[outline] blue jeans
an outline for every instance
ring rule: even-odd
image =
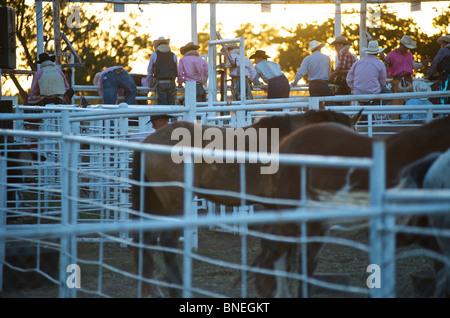
[[[157,95],[157,104],[160,105],[176,105],[176,95],[177,93],[175,84],[174,80],[169,82],[158,82],[156,87]]]
[[[117,98],[118,93],[120,88],[125,89],[125,98],[124,102],[128,104],[134,104],[135,99],[137,92],[136,84],[130,75],[126,71],[122,70],[121,74],[119,74],[114,71],[112,71],[104,75],[102,88],[103,90],[103,100],[105,104],[116,104]]]

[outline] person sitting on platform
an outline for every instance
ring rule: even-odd
[[[36,64],[41,64],[41,68],[34,74],[30,92],[27,97],[27,101],[23,101],[25,105],[39,105],[43,106],[47,104],[70,104],[71,102],[70,98],[73,96],[73,92],[64,74],[60,69],[56,67],[55,62],[56,57],[47,53],[41,53]]]

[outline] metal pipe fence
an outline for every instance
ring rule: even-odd
[[[295,282],[306,281],[311,284],[360,295],[376,297],[395,297],[395,232],[409,230],[395,225],[396,216],[424,213],[442,213],[450,210],[448,191],[439,191],[426,194],[420,198],[439,202],[427,203],[422,202],[414,206],[388,203],[400,200],[408,200],[418,196],[407,192],[384,190],[382,175],[384,170],[382,145],[377,144],[374,158],[329,158],[317,156],[287,155],[279,154],[279,163],[309,166],[350,167],[371,170],[370,200],[363,205],[347,204],[339,206],[332,202],[316,202],[308,200],[281,202],[297,205],[297,209],[290,211],[256,211],[250,213],[217,214],[214,210],[202,215],[197,209],[193,194],[198,192],[218,194],[212,190],[194,188],[192,167],[186,166],[184,183],[172,185],[185,188],[184,215],[172,219],[157,217],[145,218],[139,221],[132,221],[129,217],[140,213],[130,210],[128,194],[130,185],[128,164],[132,150],[170,153],[171,147],[138,143],[128,136],[126,116],[140,116],[142,113],[126,114],[123,108],[105,113],[102,120],[93,117],[94,111],[73,112],[66,110],[54,114],[54,122],[46,127],[54,127],[52,131],[0,130],[2,141],[7,135],[24,140],[36,140],[38,158],[24,160],[22,167],[37,169],[35,182],[18,186],[9,182],[4,173],[0,178],[0,253],[1,269],[15,267],[6,260],[6,250],[10,245],[28,243],[41,249],[50,248],[58,252],[59,273],[52,276],[41,270],[39,263],[31,270],[47,277],[58,288],[58,297],[74,297],[78,295],[117,296],[114,292],[106,291],[106,271],[130,281],[146,281],[133,271],[107,261],[104,254],[108,244],[135,247],[129,236],[130,232],[142,230],[184,229],[183,248],[175,252],[184,258],[183,285],[176,287],[183,290],[183,297],[212,296],[230,296],[198,284],[194,276],[195,268],[199,261],[214,266],[234,269],[243,277],[237,297],[253,297],[246,278],[248,273],[267,273],[286,277]],[[249,240],[271,237],[267,234],[253,231],[250,227],[254,225],[287,222],[338,221],[355,218],[370,220],[370,240],[368,245],[350,240],[331,237],[302,237],[291,239],[298,243],[321,241],[331,244],[340,243],[362,251],[370,256],[370,264],[379,264],[383,274],[381,283],[383,288],[369,288],[365,286],[338,285],[296,273],[256,268],[248,265],[247,257]],[[240,242],[239,263],[218,259],[198,253],[198,229],[226,227],[239,237]],[[79,264],[81,268],[96,267],[96,285],[79,289],[70,287],[67,283],[68,274],[66,270],[71,264]],[[98,261],[93,262],[86,258],[80,246],[85,241],[93,242],[99,246]],[[260,199],[262,203],[275,204],[281,201],[264,198],[254,198],[242,192],[225,194],[247,200]],[[235,160],[262,160],[260,155],[235,152],[233,156]],[[9,199],[7,194],[12,192],[33,196],[25,200]],[[7,153],[1,152],[0,164],[4,172],[10,160]],[[17,218],[28,218],[32,224],[15,224],[8,221]],[[204,157],[208,155],[199,149],[193,149],[191,154]],[[163,280],[151,280],[157,285],[168,286]],[[441,260],[448,261],[444,256],[431,254]],[[140,293],[135,290],[131,294],[139,297]],[[448,230],[438,234],[449,236]]]

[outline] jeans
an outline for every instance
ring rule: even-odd
[[[128,104],[134,104],[135,99],[137,92],[136,84],[130,75],[126,71],[122,70],[122,71],[119,75],[116,71],[112,71],[104,75],[102,88],[103,90],[103,100],[105,104],[116,104],[117,98],[118,93],[120,88],[125,89],[125,98],[124,102]]]
[[[289,82],[285,76],[281,74],[281,76],[276,77],[269,80],[268,84],[267,99],[284,98],[289,98],[290,90],[290,86]]]
[[[157,104],[160,105],[176,105],[176,88],[174,80],[172,84],[172,82],[162,82],[158,83],[156,88],[157,94]]]

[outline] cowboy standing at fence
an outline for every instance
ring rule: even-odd
[[[62,71],[54,65],[55,59],[55,55],[50,56],[48,53],[41,53],[37,62],[42,67],[34,74],[30,92],[24,104],[37,105],[45,105],[50,103],[59,104],[70,104],[70,99],[73,95],[73,90],[72,92],[69,84]]]
[[[331,74],[331,61],[330,57],[320,52],[325,44],[314,40],[309,43],[310,48],[306,53],[312,52],[312,54],[306,57],[302,62],[300,67],[295,76],[294,81],[290,84],[293,86],[297,85],[298,81],[308,73],[309,87],[309,92],[310,96],[332,96],[334,95],[329,86],[329,78]]]
[[[441,91],[450,90],[450,35],[445,35],[447,36],[442,36],[437,39],[437,42],[441,47],[432,62],[428,70],[427,78],[430,79],[437,73],[439,73],[439,79],[440,81],[437,89]],[[448,102],[448,98],[441,98],[440,103],[444,104]]]
[[[150,87],[156,87],[156,101],[158,105],[176,105],[176,99],[177,95],[175,79],[178,75],[178,66],[177,68],[178,61],[176,55],[171,50],[170,45],[170,39],[166,39],[161,37],[153,41],[154,51],[151,56],[147,71],[147,82]],[[151,116],[151,120],[154,128],[158,129],[163,126],[167,125],[170,117],[167,115],[157,115],[155,116]]]
[[[272,61],[268,61],[267,58],[271,58],[262,50],[258,50],[249,58],[255,60],[255,68],[257,72],[257,75],[253,81],[257,85],[262,83],[259,80],[260,77],[268,85],[267,92],[267,99],[282,98],[289,98],[290,88],[289,82],[285,75],[282,73],[281,68],[279,64]]]
[[[346,79],[348,72],[352,66],[357,60],[357,57],[349,51],[352,43],[343,36],[339,36],[330,44],[335,47],[335,51],[338,53],[335,70],[331,73],[329,81],[339,86],[336,91],[336,95],[350,95],[351,91],[346,82]]]
[[[371,94],[378,94],[389,91],[386,88],[386,68],[383,62],[376,57],[379,53],[383,52],[384,48],[379,48],[377,41],[370,41],[367,48],[363,50],[367,55],[363,58],[355,62],[348,73],[346,81],[354,95]],[[370,100],[361,100],[360,103],[366,105],[373,102]]]
[[[124,102],[130,105],[134,104],[137,92],[137,88],[135,83],[133,79],[125,70],[122,66],[113,66],[106,69],[96,74],[93,80],[94,85],[98,87],[99,96],[103,96],[103,102],[108,105],[113,104],[111,105],[117,104],[118,100],[118,96],[125,96]]]
[[[200,46],[193,43],[194,42],[189,42],[184,46],[180,48],[180,53],[184,56],[179,60],[178,71],[178,78],[177,80],[179,89],[180,88],[184,87],[181,85],[187,81],[196,81],[196,99],[198,102],[202,102],[206,101],[206,93],[204,87],[208,77],[208,66],[205,60],[199,56],[198,50]]]
[[[412,84],[413,80],[412,76],[414,71],[423,67],[429,63],[429,59],[425,59],[420,63],[414,61],[414,57],[410,51],[411,50],[416,48],[416,42],[408,35],[404,35],[400,41],[399,47],[390,52],[386,57],[387,63],[386,68],[387,76],[392,78],[392,92],[396,93],[409,92],[413,92],[413,86]],[[404,99],[392,100],[391,105],[400,105],[404,104]]]
[[[231,68],[229,74],[232,80],[232,91],[234,100],[241,100],[240,93],[240,49],[238,45],[233,43],[227,46],[232,59],[231,63],[236,66]],[[249,58],[244,56],[245,69],[246,93],[246,99],[248,100],[252,99],[252,90],[251,83],[256,76],[256,71]]]

